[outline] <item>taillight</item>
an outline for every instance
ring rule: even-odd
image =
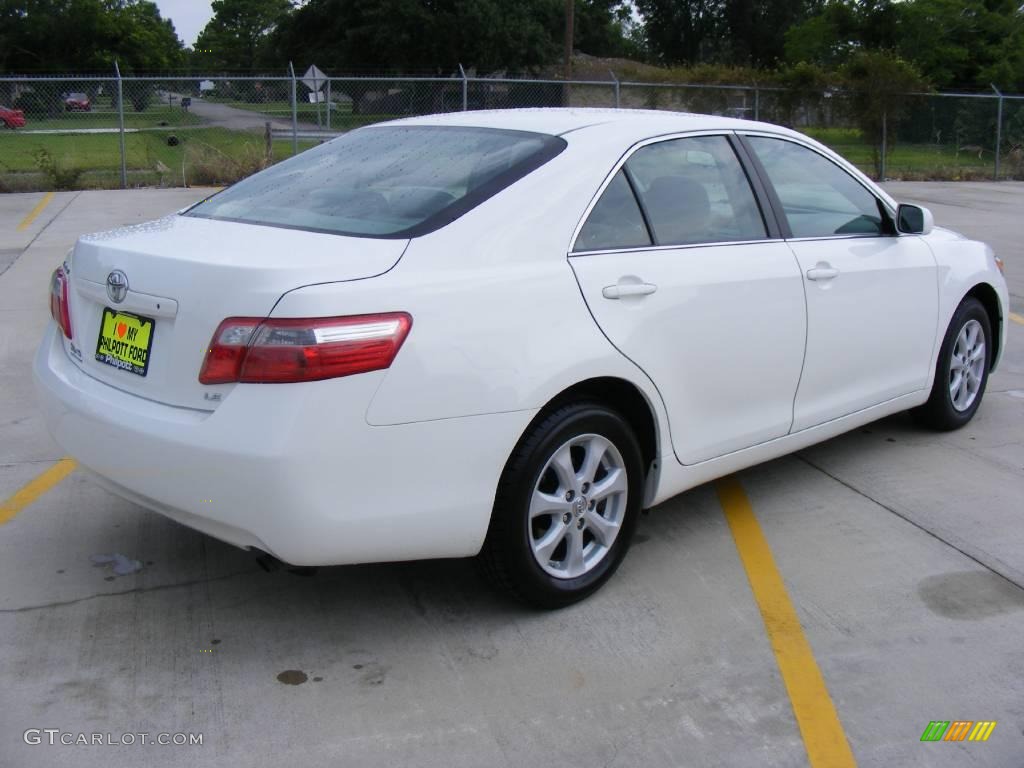
[[[199,376],[200,384],[217,384],[234,382],[257,383],[282,383],[321,380],[389,368],[412,326],[412,316],[402,312],[331,318],[284,318],[280,319],[230,318],[223,321],[214,333]]]
[[[72,333],[68,295],[68,278],[62,266],[57,268],[51,277],[50,290],[50,305],[51,315],[68,339],[72,339]]]

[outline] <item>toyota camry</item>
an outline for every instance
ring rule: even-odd
[[[50,280],[50,323],[33,365],[46,421],[57,442],[111,492],[222,540],[302,566],[476,556],[493,583],[528,603],[555,608],[588,596],[609,578],[625,556],[640,511],[706,481],[813,444],[890,414],[910,409],[924,426],[952,430],[973,418],[1005,343],[1008,298],[1001,262],[986,245],[934,226],[929,210],[897,202],[838,155],[799,133],[770,124],[668,112],[581,110],[468,111],[363,127],[263,171],[179,213],[150,223],[82,237]]]

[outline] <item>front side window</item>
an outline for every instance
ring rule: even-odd
[[[705,136],[670,140],[642,147],[631,156],[625,167],[634,184],[650,225],[656,245],[670,245],[757,240],[766,238],[766,229],[755,197],[745,173],[727,138],[723,136]]]
[[[850,174],[820,154],[798,144],[780,139],[750,136],[747,140],[759,158],[778,196],[790,227],[793,237],[820,237],[842,235],[880,235],[886,233],[886,226],[878,200]]]
[[[409,237],[424,234],[447,224],[557,155],[567,145],[563,139],[545,134],[499,129],[444,126],[380,126],[361,129],[309,150],[246,179],[188,210],[185,215],[356,236],[377,237]]]

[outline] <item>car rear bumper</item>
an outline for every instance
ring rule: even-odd
[[[34,360],[34,374],[47,427],[60,446],[114,493],[236,546],[261,549],[295,565],[321,565],[475,555],[485,536],[498,479],[510,451],[536,412],[524,411],[379,427],[367,425],[364,415],[385,372],[310,383],[279,385],[239,385],[211,412],[166,406],[122,391],[89,377],[69,359],[55,325],[51,323]]]

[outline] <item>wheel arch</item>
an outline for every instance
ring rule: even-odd
[[[977,284],[968,291],[964,298],[972,297],[977,299],[984,307],[988,316],[993,337],[992,342],[993,355],[990,364],[990,372],[995,370],[999,359],[1001,347],[1003,327],[1003,315],[998,294],[994,288],[988,283],[982,282]]]
[[[517,444],[541,421],[552,411],[569,403],[584,400],[596,401],[620,413],[633,430],[639,444],[644,465],[645,504],[655,496],[659,474],[662,437],[659,430],[657,412],[654,406],[640,388],[626,379],[614,376],[598,376],[581,381],[566,388],[549,399],[538,411],[522,433]]]

